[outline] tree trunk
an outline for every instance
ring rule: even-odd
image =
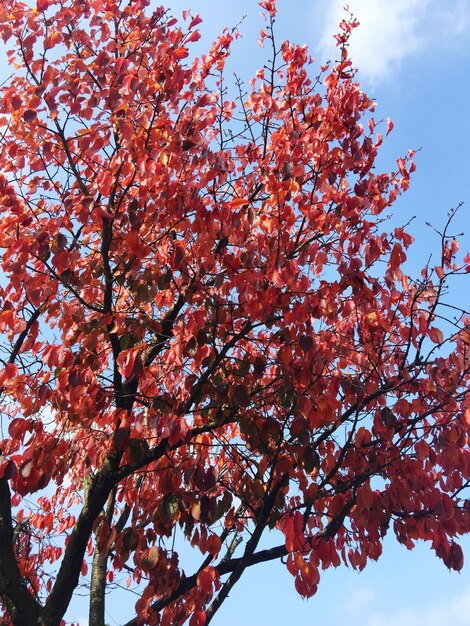
[[[105,626],[105,600],[106,578],[108,555],[108,549],[107,545],[102,552],[96,546],[93,558],[92,565],[89,613],[89,626]]]
[[[110,546],[106,543],[102,549],[99,548],[99,531],[97,531],[95,541],[95,551],[93,556],[91,577],[89,615],[89,626],[105,626],[105,602],[106,580],[107,567],[110,549]],[[106,503],[105,512],[105,517],[108,524],[111,525],[113,519],[116,491],[114,488],[109,495]]]

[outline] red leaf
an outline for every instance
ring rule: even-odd
[[[29,109],[23,113],[23,120],[28,123],[33,121],[36,117],[36,111]]]
[[[8,428],[8,432],[10,436],[14,439],[21,439],[25,432],[29,431],[31,427],[31,421],[21,418],[15,418],[10,424]]]
[[[201,570],[197,575],[197,586],[206,594],[211,594],[213,589],[213,584],[216,574],[214,567],[209,566]]]
[[[446,564],[449,568],[459,572],[463,568],[464,562],[464,557],[462,549],[460,545],[454,542],[450,544],[449,552],[448,556],[446,560]]]
[[[118,358],[118,365],[121,373],[126,379],[130,379],[134,375],[136,375],[139,354],[136,349],[132,348],[121,352]]]
[[[444,338],[443,334],[441,330],[435,327],[430,327],[428,330],[428,335],[432,342],[436,344],[442,344],[444,339]]]
[[[149,549],[144,550],[141,556],[140,560],[143,568],[149,571],[156,567],[160,557],[160,550],[157,546],[153,546]]]
[[[439,279],[440,280],[441,280],[445,277],[445,273],[444,269],[440,266],[435,266],[435,268],[434,268]]]
[[[188,49],[184,47],[180,47],[180,48],[175,49],[172,54],[175,58],[180,59],[186,58],[188,55]]]
[[[260,7],[267,11],[272,17],[274,17],[276,12],[275,3],[273,0],[265,0],[260,2],[259,3]]]
[[[13,110],[17,110],[20,109],[23,104],[23,101],[21,97],[17,95],[13,95],[10,100],[10,105]]]
[[[195,611],[194,612],[191,617],[189,622],[189,626],[205,626],[206,620],[206,614],[204,610],[199,610],[199,609]]]
[[[234,389],[233,394],[234,399],[237,406],[247,407],[251,404],[251,399],[249,393],[247,389],[244,385],[236,385]]]
[[[206,545],[206,547],[209,553],[215,558],[216,558],[221,548],[221,542],[220,537],[214,534],[212,534],[208,539]]]

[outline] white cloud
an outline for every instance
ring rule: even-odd
[[[424,45],[424,38],[419,27],[425,15],[430,0],[364,0],[351,0],[348,6],[360,23],[360,28],[355,30],[351,40],[350,52],[354,65],[359,67],[362,75],[373,83],[383,79],[398,70],[404,58],[419,51]],[[323,30],[320,40],[320,45],[324,53],[332,55],[332,34],[338,30],[338,24],[346,15],[343,9],[344,0],[331,1],[326,12]]]
[[[399,71],[404,61],[429,49],[442,50],[449,44],[455,45],[455,37],[464,42],[467,29],[470,24],[470,3],[466,0],[452,0],[444,4],[436,0],[348,0],[325,0],[320,11],[315,14],[323,22],[319,44],[323,56],[335,58],[334,43],[331,36],[338,30],[338,24],[346,15],[343,8],[346,1],[360,23],[360,27],[355,30],[351,39],[350,52],[354,65],[360,68],[361,76],[372,83],[390,79]]]
[[[394,614],[385,615],[384,613],[377,613],[371,617],[367,623],[367,626],[416,626],[417,623],[421,626],[447,626],[450,624],[453,626],[468,626],[470,613],[470,586],[468,586],[462,595],[452,597],[445,599],[441,599],[440,603],[433,603],[419,609],[411,608],[398,609]]]

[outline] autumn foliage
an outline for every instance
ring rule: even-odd
[[[387,124],[373,121],[374,102],[359,88],[346,48],[355,21],[340,24],[337,65],[314,66],[305,47],[274,40],[275,2],[262,2],[266,65],[249,85],[234,85],[233,97],[226,93],[223,70],[237,32],[226,30],[205,54],[196,58],[190,45],[198,39],[199,17],[186,14],[180,22],[148,0],[39,0],[34,9],[16,0],[1,1],[0,35],[7,46],[12,75],[0,90],[1,407],[0,460],[0,590],[4,624],[60,626],[78,584],[89,584],[91,626],[104,626],[105,589],[117,578],[140,591],[132,624],[207,626],[247,566],[283,557],[301,596],[315,594],[322,570],[344,563],[360,570],[379,555],[387,531],[408,548],[425,539],[449,568],[460,570],[464,559],[456,538],[470,529],[468,433],[470,429],[468,317],[447,301],[449,277],[470,272],[470,257],[459,261],[458,242],[443,230],[437,259],[412,280],[403,268],[412,239],[404,228],[389,228],[384,216],[408,184],[414,165],[411,151],[391,173],[379,173],[374,166]],[[190,571],[185,563],[188,552],[199,555],[199,566]]]

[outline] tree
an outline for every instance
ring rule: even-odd
[[[401,226],[387,232],[384,214],[409,183],[414,153],[397,161],[397,172],[379,174],[373,169],[382,137],[372,115],[374,104],[359,87],[346,48],[355,20],[343,20],[337,40],[341,60],[310,78],[311,61],[306,48],[286,42],[278,47],[274,38],[275,2],[260,2],[267,23],[260,39],[271,47],[270,60],[247,89],[238,81],[235,102],[228,99],[222,73],[236,31],[225,31],[204,56],[191,60],[190,44],[198,39],[199,18],[186,13],[182,24],[148,0],[39,0],[33,9],[16,0],[3,0],[0,9],[0,32],[15,72],[1,88],[0,198],[1,224],[2,429],[0,475],[0,591],[4,624],[59,626],[79,583],[89,585],[90,626],[103,626],[106,588],[122,573],[142,591],[130,624],[208,624],[247,567],[283,557],[301,596],[315,594],[322,570],[343,562],[359,569],[380,556],[382,539],[389,530],[408,548],[425,539],[449,568],[461,570],[464,556],[456,538],[470,529],[468,432],[470,428],[468,316],[446,300],[451,276],[470,272],[470,256],[458,262],[458,242],[449,232],[452,214],[441,235],[440,259],[413,281],[402,269],[412,238]],[[187,544],[201,557],[192,572],[183,563]],[[270,548],[258,547],[266,534],[273,539]]]

